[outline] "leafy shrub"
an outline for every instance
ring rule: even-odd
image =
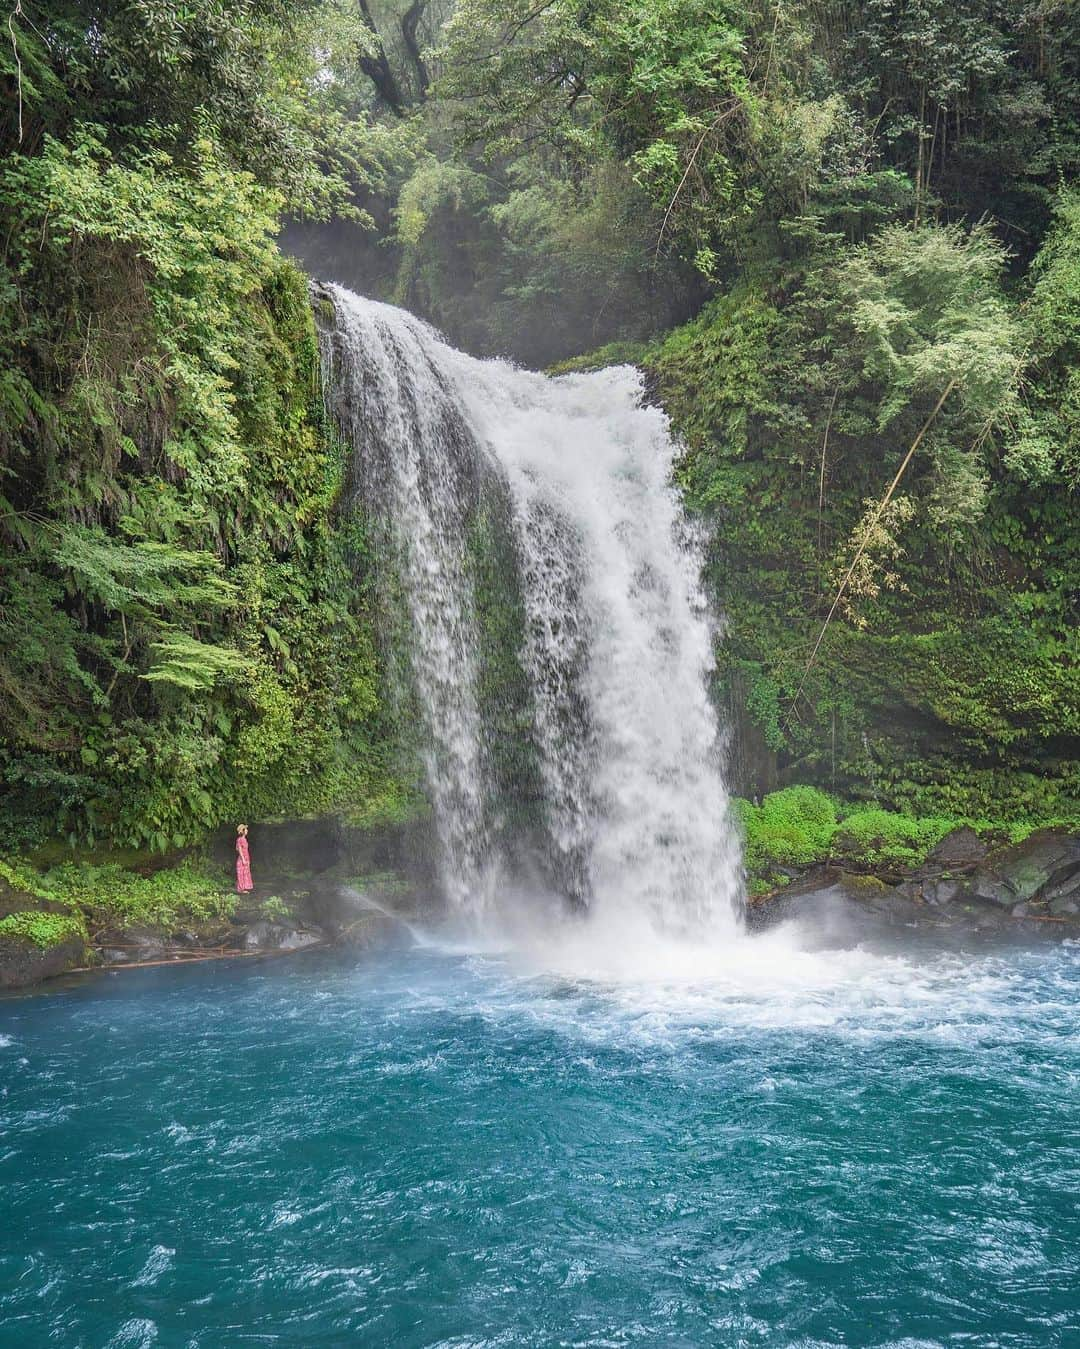
[[[810,786],[792,786],[767,795],[757,807],[743,800],[736,803],[736,810],[743,828],[746,865],[750,873],[759,873],[777,865],[804,865],[822,860],[829,855],[831,841],[837,825],[837,808],[833,800],[823,792]]]
[[[844,818],[837,832],[835,842],[840,850],[858,860],[873,865],[877,864],[911,866],[921,863],[928,853],[955,825],[954,821],[940,817],[911,817],[877,808],[855,810]]]
[[[175,867],[161,868],[146,877],[115,863],[94,864],[86,862],[65,863],[40,872],[25,864],[0,860],[0,877],[30,895],[68,909],[68,915],[42,914],[42,918],[65,917],[82,929],[85,919],[95,927],[144,925],[170,927],[185,921],[201,922],[227,917],[235,905],[235,895],[226,886],[220,873],[204,865],[186,860]]]
[[[750,876],[752,893],[779,883],[776,868],[804,866],[831,859],[869,866],[915,866],[922,862],[930,850],[961,821],[943,816],[914,816],[869,806],[850,808],[847,813],[828,795],[812,786],[792,786],[765,796],[759,806],[740,799],[734,805],[743,830],[745,863]],[[1002,833],[1002,829],[982,821],[979,832]]]
[[[79,937],[85,940],[87,935],[85,924],[80,916],[73,914],[28,910],[15,912],[0,920],[0,938],[24,938],[43,950],[74,937]]]

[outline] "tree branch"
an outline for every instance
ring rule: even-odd
[[[792,700],[790,710],[794,711],[827,630],[873,532],[918,447],[949,396],[958,383],[958,379],[954,377],[949,383],[907,452],[894,478],[868,524],[852,561],[841,583],[806,665],[798,687]]]

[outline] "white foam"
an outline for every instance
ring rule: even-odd
[[[163,1274],[171,1267],[176,1252],[174,1248],[169,1248],[162,1245],[155,1245],[152,1249],[148,1258],[143,1268],[134,1280],[130,1282],[129,1287],[134,1288],[151,1287],[155,1285]]]
[[[1068,951],[1052,963],[1039,956],[1040,978],[1024,966],[1024,954],[1012,951],[977,956],[924,950],[902,954],[863,947],[821,950],[806,946],[798,928],[782,928],[757,936],[741,934],[711,942],[657,932],[645,915],[596,915],[585,921],[554,922],[526,907],[514,910],[515,918],[475,939],[452,932],[432,938],[451,959],[466,957],[476,978],[492,990],[485,1005],[492,1016],[524,1015],[543,1020],[575,1040],[629,1040],[667,1049],[706,1039],[723,1039],[749,1031],[839,1034],[857,1040],[910,1037],[953,1046],[1076,1035],[1074,985],[1079,961]],[[1047,963],[1058,969],[1062,996],[1047,998]]]

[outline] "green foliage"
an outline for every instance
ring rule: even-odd
[[[490,175],[427,154],[401,188],[395,211],[400,260],[391,299],[424,314],[464,346],[486,353],[510,353],[541,366],[617,330],[630,339],[647,336],[684,309],[689,292],[685,281],[666,263],[658,266],[652,250],[653,211],[648,199],[624,166],[607,163],[582,171],[572,180],[554,179],[529,166],[502,188]]]
[[[42,873],[27,873],[25,866],[21,871],[22,887],[40,899],[64,906],[80,924],[84,919],[94,931],[106,927],[157,926],[173,928],[188,920],[198,922],[224,919],[233,911],[236,899],[217,870],[190,861],[142,875],[115,863],[72,862],[54,866]]]
[[[1069,0],[879,0],[854,8],[845,0],[784,4],[737,0],[706,6],[691,0],[604,0],[584,6],[568,0],[460,0],[448,8],[421,0],[392,0],[364,14],[380,32],[385,60],[362,62],[356,100],[388,123],[403,147],[383,185],[364,197],[375,219],[387,221],[392,240],[365,239],[356,231],[298,227],[291,236],[315,265],[366,292],[401,301],[429,317],[459,345],[547,366],[607,343],[642,340],[690,316],[708,296],[746,273],[796,267],[827,238],[830,248],[866,242],[888,224],[986,225],[1024,263],[1034,255],[1045,234],[1055,194],[1080,171],[1080,10]]]
[[[1080,206],[1068,185],[1080,170],[1080,8],[1063,0],[874,0],[862,6],[769,2],[460,0],[441,33],[442,6],[263,0],[240,6],[24,2],[11,13],[0,64],[8,96],[0,120],[0,840],[16,847],[53,833],[164,849],[191,844],[222,819],[346,807],[357,819],[405,818],[421,804],[401,753],[411,728],[388,711],[375,647],[366,527],[341,505],[342,451],[322,421],[315,333],[305,284],[274,244],[283,209],[325,219],[335,274],[408,303],[473,349],[580,367],[585,349],[642,362],[687,448],[677,474],[689,505],[709,527],[708,589],[728,617],[717,688],[739,722],[751,791],[797,778],[923,816],[1070,820],[1077,810],[1080,550],[1074,512],[1080,461]],[[478,522],[474,566],[501,774],[527,773],[520,680],[509,654],[522,628],[493,572],[507,565],[492,511]],[[873,526],[875,504],[950,383],[890,510]],[[864,554],[811,667],[807,658],[861,540]],[[785,846],[811,848],[801,823]]]
[[[953,820],[937,817],[913,818],[878,808],[866,808],[845,814],[834,842],[836,848],[870,865],[899,866],[914,866],[923,861],[928,853],[956,824]]]
[[[289,905],[278,896],[272,895],[264,899],[260,907],[263,915],[267,920],[274,922],[289,918],[291,913]]]
[[[1003,3],[877,0],[853,13],[843,0],[778,7],[750,0],[710,7],[682,0],[528,6],[512,0],[462,0],[444,31],[436,88],[453,110],[458,135],[490,161],[530,159],[538,142],[570,164],[611,158],[626,166],[658,210],[654,228],[707,276],[727,275],[733,260],[783,248],[809,220],[856,239],[901,213],[920,223],[941,206],[974,222],[996,201],[1007,201],[1006,220],[1044,226],[1046,197],[1080,160],[1075,113],[1075,8],[1053,0],[1034,11],[1024,0]]]
[[[758,806],[739,798],[733,804],[743,833],[745,865],[753,887],[759,890],[783,879],[784,868],[799,868],[826,861],[859,867],[913,867],[919,865],[938,842],[960,823],[976,824],[980,831],[997,837],[1008,831],[1000,825],[984,820],[975,821],[936,816],[916,816],[873,806],[845,807],[821,790],[808,786],[792,786],[766,795]]]
[[[1000,248],[984,231],[923,226],[916,230],[891,227],[854,248],[820,236],[802,263],[739,285],[645,355],[645,363],[688,449],[678,470],[688,504],[709,522],[708,582],[728,622],[718,653],[720,693],[737,721],[743,790],[768,790],[778,774],[925,815],[999,820],[1009,810],[1033,823],[1071,817],[1080,747],[1076,596],[1080,579],[1080,550],[1067,476],[1042,477],[1017,451],[1030,399],[1025,310],[1005,282]],[[894,473],[951,380],[957,385],[926,431],[892,508],[873,529],[868,524]],[[860,543],[864,553],[809,669],[808,658]]]
[[[1033,481],[1046,482],[1061,477],[1073,490],[1080,486],[1080,191],[1064,192],[1059,200],[1054,226],[1033,264],[1034,283],[1030,295],[1028,318],[1034,357],[1029,376],[1029,394],[1017,442],[1009,448],[1008,466]]]
[[[751,874],[761,874],[778,865],[806,865],[827,858],[837,822],[836,804],[824,793],[810,786],[793,786],[767,795],[757,807],[744,800],[736,800],[736,812],[743,831],[745,865]]]
[[[0,371],[0,837],[12,847],[58,831],[74,841],[109,840],[162,850],[190,845],[221,820],[357,803],[394,790],[365,593],[354,574],[351,524],[338,512],[343,454],[322,419],[316,335],[305,280],[278,255],[274,239],[284,201],[316,211],[341,203],[349,192],[340,167],[365,137],[363,122],[337,123],[329,106],[342,56],[371,40],[344,8],[259,1],[233,15],[203,4],[166,18],[147,5],[100,7],[92,26],[79,9],[13,15],[13,35],[25,69],[23,127],[0,118],[7,151],[0,172]],[[364,182],[356,154],[348,170],[353,186]]]
[[[10,914],[0,920],[0,939],[23,938],[43,950],[61,944],[72,938],[86,939],[86,930],[82,920],[74,915],[37,910],[24,910]]]
[[[223,6],[214,0],[195,0],[182,8],[146,0],[99,0],[90,8],[73,0],[25,1],[12,12],[0,69],[9,85],[18,84],[16,100],[7,99],[0,125],[0,146],[36,155],[43,134],[67,136],[75,123],[93,117],[107,125],[113,147],[149,126],[158,128],[167,151],[183,158],[202,132],[218,140],[228,161],[284,194],[295,208],[326,212],[348,205],[354,189],[378,177],[379,147],[363,122],[353,118],[341,81],[342,72],[370,47],[370,35],[353,8],[336,0],[255,0],[242,6]]]

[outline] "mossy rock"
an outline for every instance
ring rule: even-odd
[[[87,962],[87,939],[85,926],[80,917],[63,911],[61,906],[38,900],[29,895],[20,895],[5,883],[2,900],[6,913],[0,920],[0,988],[23,988],[58,975]],[[11,907],[19,902],[26,907]]]

